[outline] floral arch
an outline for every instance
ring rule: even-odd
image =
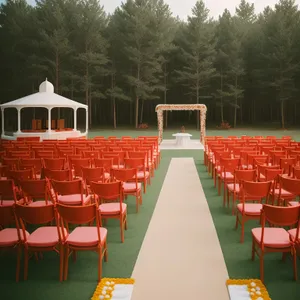
[[[170,111],[177,110],[177,111],[198,110],[200,114],[200,141],[203,145],[205,141],[206,125],[206,115],[207,109],[206,105],[202,104],[159,104],[161,105],[157,105],[155,110],[157,113],[158,125],[159,145],[162,141],[163,137],[163,111]]]

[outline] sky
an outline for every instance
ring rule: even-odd
[[[235,7],[239,5],[240,0],[204,0],[207,7],[210,11],[210,16],[216,18],[223,13],[226,7],[231,13],[235,13]],[[187,15],[191,15],[191,9],[195,4],[197,0],[165,0],[165,3],[169,4],[171,10],[174,16],[178,16],[182,19],[186,19]],[[257,13],[262,12],[265,6],[273,6],[280,0],[248,0],[249,3],[254,3]],[[104,7],[107,12],[113,12],[116,7],[121,4],[122,0],[99,0]],[[300,0],[295,0],[298,5],[300,4]]]
[[[210,11],[210,16],[216,18],[221,14],[222,14],[225,8],[229,9],[231,13],[234,13],[236,7],[240,2],[240,0],[203,0]],[[192,7],[196,4],[196,0],[165,0],[165,2],[169,4],[171,10],[174,16],[178,16],[182,19],[186,19],[189,14],[190,16]],[[264,8],[268,5],[272,7],[280,0],[248,0],[249,3],[254,3],[257,13],[262,12]],[[123,0],[100,0],[100,2],[104,7],[106,12],[111,13],[115,10],[115,8],[121,4]],[[27,0],[29,4],[34,4],[36,0]],[[296,0],[296,2],[300,7],[300,0]],[[0,0],[0,3],[5,1],[4,0]]]

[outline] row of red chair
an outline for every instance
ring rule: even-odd
[[[137,213],[142,202],[142,183],[146,193],[146,185],[150,183],[150,178],[159,162],[159,151],[153,145],[144,151],[129,151],[123,156],[118,152],[111,151],[101,152],[100,157],[86,157],[70,153],[60,158],[47,157],[35,158],[10,158],[7,150],[2,158],[0,188],[0,225],[6,229],[0,230],[0,247],[9,246],[18,248],[17,267],[16,276],[18,281],[20,266],[20,256],[23,249],[25,255],[24,266],[24,278],[27,279],[28,265],[28,252],[31,251],[35,253],[52,250],[60,253],[60,280],[67,280],[68,268],[68,259],[70,252],[75,257],[77,251],[86,250],[96,250],[99,255],[98,281],[101,277],[102,259],[107,259],[107,246],[106,242],[107,230],[101,225],[107,218],[115,218],[120,220],[121,241],[124,242],[124,231],[127,227],[127,206],[124,201],[129,194],[135,197]],[[41,227],[30,234],[26,230],[28,224],[37,224]],[[74,149],[74,143],[79,141],[68,141],[67,150]],[[67,223],[74,223],[80,226],[71,230]],[[55,222],[56,226],[40,226],[49,222]],[[13,233],[13,239],[7,240],[8,232]],[[11,224],[15,224],[15,228],[5,228]],[[152,148],[153,156],[148,155]],[[91,226],[82,226],[87,223]],[[5,219],[4,215],[11,217]],[[48,242],[51,237],[53,242]]]
[[[216,186],[217,181],[219,195],[223,184],[223,205],[228,207],[232,198],[232,214],[236,215],[236,229],[241,224],[241,232],[240,241],[244,242],[245,223],[250,220],[261,220],[262,227],[252,229],[252,259],[257,254],[260,258],[260,268],[261,280],[264,280],[263,258],[265,253],[272,252],[292,253],[293,257],[295,279],[297,278],[296,267],[296,245],[299,241],[299,233],[300,203],[296,199],[300,194],[300,190],[298,144],[290,139],[286,144],[282,138],[280,143],[275,143],[250,145],[250,143],[240,145],[243,139],[233,138],[228,139],[211,137],[207,137],[204,158],[207,169],[212,175]],[[289,231],[283,228],[267,227],[267,223],[279,226],[291,226]]]

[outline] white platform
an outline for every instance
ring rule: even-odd
[[[51,139],[64,140],[68,138],[72,138],[83,137],[87,135],[87,131],[83,133],[78,130],[63,131],[59,131],[51,130],[49,133],[48,131],[42,132],[23,132],[17,133],[19,132],[14,132],[12,136],[6,135],[2,135],[1,138],[4,139],[11,140],[15,140],[19,137],[40,137],[40,140],[47,139]]]
[[[191,139],[189,142],[182,146],[177,145],[176,143],[176,139],[166,140],[164,139],[160,145],[160,150],[190,150],[188,149],[195,150],[203,150],[204,148],[204,147],[200,141],[195,139]]]

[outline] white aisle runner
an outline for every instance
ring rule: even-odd
[[[190,299],[223,300],[229,299],[228,291],[225,284],[228,277],[227,271],[217,235],[205,196],[198,175],[193,158],[172,158],[159,198],[132,274],[132,278],[136,280],[131,300],[181,300]]]

